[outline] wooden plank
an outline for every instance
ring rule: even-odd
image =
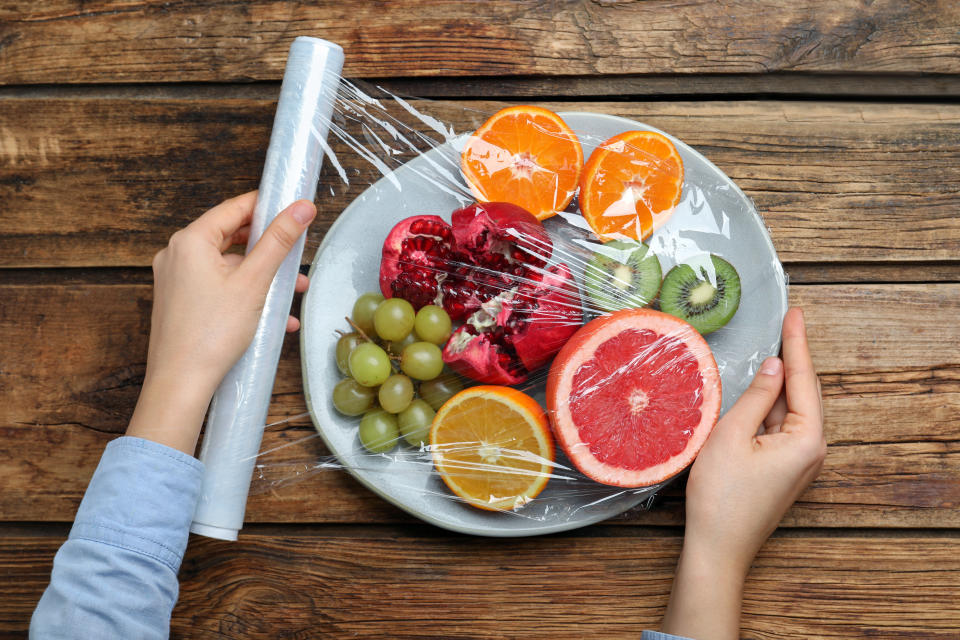
[[[681,541],[675,534],[596,527],[578,533],[533,539],[498,540],[445,535],[429,530],[296,528],[243,534],[239,542],[226,543],[193,537],[181,573],[180,600],[173,613],[172,637],[276,638],[281,637],[500,638],[637,638],[641,629],[658,627],[665,606]],[[925,639],[955,638],[960,611],[960,541],[955,537],[833,537],[807,534],[771,539],[757,557],[745,587],[741,636],[760,639],[869,637]],[[25,632],[30,614],[48,580],[52,557],[63,536],[14,534],[0,536],[0,570],[8,578],[0,604],[0,633]]]
[[[789,262],[885,262],[956,260],[960,252],[960,219],[954,214],[960,204],[960,109],[959,105],[795,102],[655,102],[651,103],[548,103],[554,109],[612,113],[645,122],[673,133],[695,146],[727,173],[755,200],[767,223],[782,260]],[[0,98],[0,198],[8,205],[0,238],[0,266],[146,266],[172,233],[221,198],[257,187],[274,107],[268,99],[154,99]],[[342,209],[380,174],[337,139],[332,147],[351,181],[347,187],[329,162],[319,185],[320,219],[312,230],[304,260],[309,260],[322,235]],[[469,102],[415,102],[417,107],[462,131],[470,130],[502,104]]]
[[[960,285],[870,285],[792,286],[791,300],[806,310],[815,362],[822,374],[827,437],[831,447],[823,474],[786,517],[785,525],[839,527],[960,527],[960,349],[960,330],[955,320],[960,309]],[[0,375],[0,487],[0,521],[70,521],[106,442],[124,431],[142,380],[149,328],[150,288],[146,284],[0,286],[0,344],[6,345]],[[254,483],[247,516],[248,522],[380,522],[413,521],[365,490],[342,471],[310,468],[329,455],[312,432],[303,400],[297,337],[290,337],[281,358],[268,422],[290,421],[267,429],[263,450],[277,449],[261,458],[261,476]],[[676,525],[683,520],[679,486],[667,492],[664,504],[648,513],[632,513],[617,522]]]
[[[480,5],[449,0],[422,0],[397,4],[370,4],[360,0],[292,5],[274,0],[172,4],[149,0],[124,2],[61,0],[41,3],[13,0],[0,9],[0,82],[7,84],[109,82],[245,81],[279,78],[290,41],[298,35],[321,36],[342,44],[347,52],[346,74],[363,77],[496,75],[553,75],[698,73],[855,72],[957,73],[960,42],[955,27],[960,18],[957,4],[948,0],[919,3],[838,1],[826,5],[812,0],[793,2],[591,2],[587,0],[545,4],[534,0],[493,0]]]

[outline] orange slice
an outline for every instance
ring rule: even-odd
[[[513,510],[527,503],[540,493],[550,477],[555,457],[553,440],[545,412],[536,401],[518,390],[501,386],[477,386],[459,392],[444,404],[434,418],[430,433],[430,448],[435,466],[446,484],[453,493],[471,505],[485,510]]]
[[[542,221],[568,206],[575,193],[583,164],[583,152],[577,136],[558,115],[546,109],[533,106],[516,106],[499,110],[469,137],[461,154],[461,168],[471,190],[478,200],[484,202],[508,202],[523,207]]]
[[[596,234],[603,240],[626,237],[635,240],[644,240],[669,219],[680,199],[684,174],[682,161],[673,143],[663,135],[648,131],[630,131],[618,135],[601,144],[591,155],[582,173],[579,200],[579,206],[584,217]]]

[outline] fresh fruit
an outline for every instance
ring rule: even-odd
[[[363,342],[353,349],[349,359],[349,367],[351,376],[360,384],[367,387],[374,387],[383,383],[391,375],[391,367],[389,358],[386,352],[379,346],[370,342]]]
[[[435,303],[443,307],[451,319],[466,322],[447,342],[443,357],[455,371],[482,382],[504,384],[523,382],[532,370],[544,365],[582,322],[580,296],[568,267],[562,263],[546,267],[554,246],[541,223],[522,208],[506,203],[476,204],[453,212],[451,226],[435,216],[420,216],[402,221],[395,226],[384,244],[380,275],[381,288],[385,295],[405,298],[416,307]]]
[[[400,434],[410,446],[418,447],[428,442],[430,427],[436,411],[422,399],[414,399],[408,407],[397,415]]]
[[[434,379],[421,384],[418,391],[421,398],[425,401],[435,410],[439,410],[442,405],[454,395],[463,389],[463,385],[458,375],[449,373],[441,375]]]
[[[415,216],[398,222],[388,235],[383,246],[380,273],[380,286],[384,296],[404,298],[417,309],[430,304],[442,306],[453,320],[462,320],[477,310],[483,302],[516,285],[517,281],[536,277],[552,253],[552,243],[542,224],[524,209],[508,203],[490,203],[473,205],[452,212],[452,226],[436,216]]]
[[[739,276],[735,268],[728,262],[712,254],[709,262],[704,260],[693,266],[686,264],[677,265],[669,272],[664,280],[660,296],[660,306],[662,311],[687,321],[702,334],[705,335],[726,325],[735,314],[739,306],[741,294],[741,285]]]
[[[461,167],[467,182],[477,199],[483,202],[510,202],[526,209],[542,220],[556,214],[569,204],[577,188],[579,175],[583,165],[583,152],[577,136],[557,114],[543,108],[531,106],[516,106],[499,110],[469,137],[461,154]]]
[[[635,240],[643,240],[667,221],[680,200],[684,176],[683,163],[673,143],[661,134],[649,131],[629,131],[613,137],[600,145],[591,155],[584,168],[580,182],[579,206],[584,217],[595,233],[603,239],[625,237]]]
[[[389,341],[384,345],[389,354],[399,357],[406,346],[415,342],[421,341],[415,331],[410,333],[400,341]]]
[[[586,267],[584,274],[584,281],[587,294],[593,306],[602,312],[611,312],[626,308],[647,307],[655,298],[660,288],[662,276],[662,270],[658,259],[647,245],[617,240],[606,243],[595,252]]]
[[[359,424],[358,434],[361,443],[370,453],[384,453],[393,449],[399,438],[397,417],[377,407],[365,413]]]
[[[570,339],[554,360],[547,379],[547,404],[556,438],[574,465],[583,473],[597,482],[624,487],[652,486],[678,474],[694,460],[718,419],[721,402],[721,381],[715,360],[705,340],[691,325],[672,316],[648,309],[627,309],[592,320]]]
[[[341,336],[338,340],[336,346],[336,359],[337,367],[343,375],[349,376],[349,357],[351,352],[359,343],[363,341],[359,334],[355,333],[349,333]]]
[[[346,378],[336,384],[332,393],[332,400],[335,408],[341,413],[348,416],[356,416],[361,415],[372,407],[376,393],[375,389],[361,385],[352,378]]]
[[[409,406],[414,396],[414,389],[412,381],[408,376],[400,374],[394,374],[387,378],[380,387],[378,393],[379,406],[389,413],[396,414],[401,412]]]
[[[446,342],[451,333],[452,323],[449,314],[441,307],[434,305],[425,305],[416,314],[414,327],[417,335],[425,341],[440,345]]]
[[[582,315],[579,294],[570,271],[563,263],[547,270],[540,281],[527,282],[488,301],[452,335],[443,352],[444,361],[459,374],[484,383],[513,385],[525,381],[531,372],[545,365],[582,324]]]
[[[546,416],[542,408],[529,396],[513,388],[494,386],[477,386],[460,392],[443,405],[434,418],[429,435],[434,464],[444,481],[453,493],[469,504],[486,510],[512,510],[524,505],[539,494],[549,479],[555,458],[554,446]]]
[[[379,281],[383,295],[389,297],[400,297],[408,301],[417,309],[434,302],[441,297],[439,283],[445,280],[455,253],[454,237],[450,225],[438,216],[426,215],[407,218],[396,224],[389,233],[383,245]]]
[[[370,338],[378,337],[374,331],[374,315],[377,308],[384,299],[384,296],[378,293],[365,293],[355,301],[351,316],[352,322]]]
[[[410,334],[414,327],[415,313],[412,305],[404,299],[398,298],[391,298],[379,303],[373,317],[375,331],[380,338],[390,341],[401,341]]]
[[[410,377],[426,381],[434,379],[441,373],[443,366],[442,352],[437,345],[427,342],[416,342],[406,347],[403,351],[401,357],[401,370]]]

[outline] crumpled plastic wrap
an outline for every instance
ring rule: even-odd
[[[786,308],[786,280],[767,231],[752,202],[718,168],[685,143],[644,124],[605,114],[559,111],[582,148],[582,162],[614,135],[639,130],[665,134],[682,160],[682,191],[669,215],[639,225],[631,232],[645,236],[646,259],[656,256],[660,280],[681,263],[716,288],[724,279],[711,255],[733,265],[741,283],[739,308],[727,324],[703,337],[696,329],[663,313],[660,296],[632,292],[615,270],[640,246],[627,229],[600,237],[581,213],[582,189],[565,187],[546,173],[538,185],[547,200],[564,204],[542,221],[498,204],[485,203],[484,177],[516,169],[516,154],[487,139],[480,145],[470,135],[505,104],[476,103],[475,108],[406,98],[342,79],[323,146],[326,166],[317,197],[347,204],[312,257],[311,287],[303,299],[301,349],[304,392],[316,433],[245,458],[254,465],[252,492],[280,492],[312,473],[348,473],[380,496],[424,520],[452,530],[494,536],[534,535],[584,526],[650,503],[657,492],[688,468],[717,417],[733,405],[765,358],[779,351],[780,327]],[[330,394],[345,375],[338,367],[335,351],[340,335],[359,332],[349,319],[355,299],[368,291],[409,299],[417,309],[427,302],[444,306],[453,320],[453,336],[441,345],[445,375],[465,390],[446,404],[435,403],[432,429],[396,434],[369,452],[357,435],[361,416],[346,416],[334,407]],[[603,147],[647,165],[642,172],[666,171],[659,156],[625,144]],[[628,214],[635,195],[645,188],[641,180],[599,214],[608,218]],[[292,459],[289,451],[304,451],[303,440],[320,438],[328,454]],[[393,373],[403,372],[402,348],[365,334],[392,355]],[[471,145],[481,167],[481,178],[461,161],[464,148]],[[567,135],[541,129],[542,139]],[[526,168],[540,173],[534,154]],[[425,382],[413,380],[418,398]]]

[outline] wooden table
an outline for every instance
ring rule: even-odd
[[[0,635],[20,638],[105,443],[123,432],[143,378],[151,300],[150,260],[171,233],[223,197],[257,187],[287,48],[296,35],[316,35],[342,43],[347,53],[345,74],[426,99],[461,131],[498,104],[527,102],[634,117],[680,136],[715,162],[757,202],[789,274],[791,303],[804,307],[823,387],[829,455],[824,469],[759,554],[746,586],[742,635],[752,638],[960,638],[960,3],[941,1],[638,2],[607,0],[379,3],[352,0],[300,3],[274,1],[10,0],[0,5],[0,556]],[[181,574],[181,598],[172,618],[175,638],[431,637],[460,638],[626,638],[659,624],[682,537],[682,491],[672,489],[655,508],[571,533],[533,539],[499,540],[457,536],[418,522],[372,495],[344,473],[324,471],[290,485],[252,494],[239,543],[193,538]],[[288,340],[277,377],[270,421],[295,418],[266,432],[265,448],[296,440],[312,432],[302,396],[297,337]],[[309,241],[314,246],[352,194],[320,200],[321,219]],[[326,454],[314,439],[288,448],[292,459]]]

